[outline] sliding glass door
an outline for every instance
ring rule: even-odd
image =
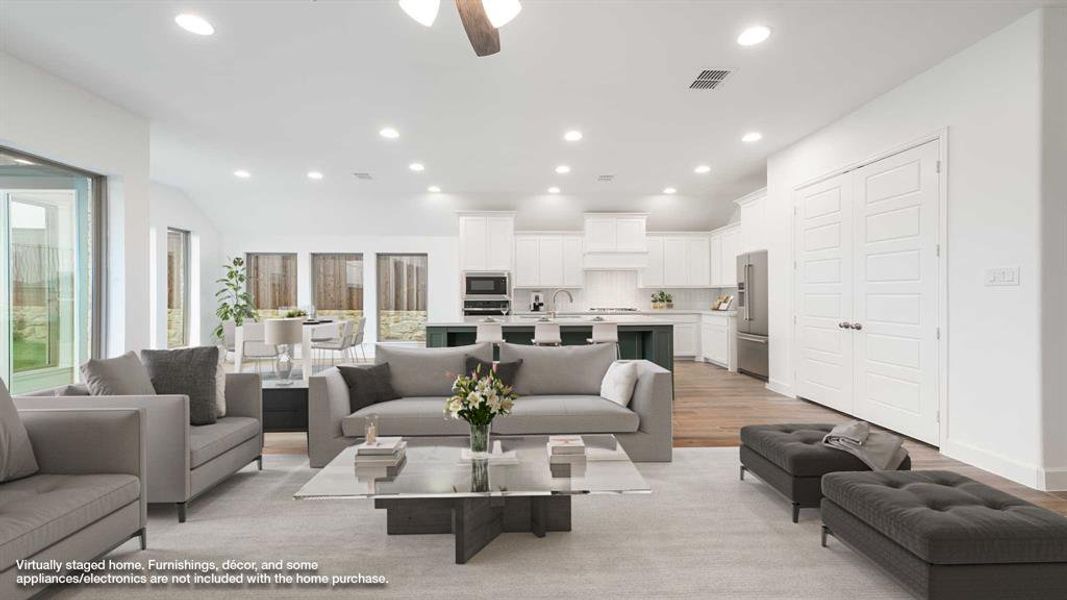
[[[424,254],[378,254],[377,259],[377,270],[378,340],[383,341],[399,341],[424,342],[427,316],[428,256]]]
[[[94,178],[46,164],[0,149],[0,288],[3,317],[0,321],[0,367],[5,381],[14,394],[72,383],[77,380],[77,367],[90,357],[92,330],[92,238],[90,225]]]

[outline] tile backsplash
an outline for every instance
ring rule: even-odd
[[[585,271],[584,288],[570,290],[574,297],[574,304],[569,303],[564,295],[560,296],[559,311],[583,311],[593,307],[634,308],[645,311],[651,308],[651,295],[661,289],[673,295],[674,309],[706,310],[720,294],[736,295],[735,288],[705,289],[639,288],[638,272],[634,271]],[[524,312],[529,310],[531,290],[522,289],[513,291],[514,310]],[[545,302],[549,304],[555,288],[546,288],[541,290],[544,295]]]

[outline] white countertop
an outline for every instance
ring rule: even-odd
[[[588,312],[558,313],[552,321],[564,326],[590,326],[598,316],[600,321],[616,323],[623,325],[672,325],[676,316],[711,315],[725,317],[735,317],[735,311],[688,310],[666,310],[611,313],[592,313]],[[533,326],[543,317],[547,319],[547,313],[521,313],[507,316],[492,316],[493,320],[505,326]],[[451,327],[476,325],[481,322],[485,322],[486,316],[466,316],[456,320],[446,321],[428,321],[427,326]]]
[[[706,309],[676,309],[641,310],[635,311],[603,312],[579,311],[563,311],[556,314],[563,316],[591,316],[600,315],[604,316],[627,315],[657,316],[688,315],[712,315],[732,317],[736,315],[736,310],[721,311]],[[542,315],[547,314],[544,312],[536,313],[520,311],[513,314],[520,316]]]

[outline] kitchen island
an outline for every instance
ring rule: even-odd
[[[620,357],[624,359],[644,359],[655,363],[673,372],[673,324],[667,320],[653,316],[636,314],[632,315],[606,315],[599,317],[602,321],[618,323]],[[429,322],[426,327],[426,346],[431,347],[450,347],[472,344],[476,341],[476,325],[486,319],[479,316],[450,321]],[[595,316],[585,315],[559,315],[552,320],[560,325],[562,344],[567,345],[585,345],[590,336]],[[528,315],[514,315],[506,317],[492,317],[496,322],[501,323],[505,341],[517,344],[532,344],[535,324],[544,317]]]

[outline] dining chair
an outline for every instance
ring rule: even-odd
[[[256,364],[256,372],[262,375],[262,359],[269,359],[272,363],[277,360],[279,354],[277,346],[265,344],[265,324],[261,322],[246,322],[241,325],[242,337],[242,345],[241,352],[244,359],[254,360]]]
[[[313,336],[312,347],[313,351],[319,350],[323,358],[322,362],[325,366],[326,353],[330,353],[331,364],[335,366],[338,352],[344,358],[350,358],[349,354],[351,346],[350,341],[352,337],[353,325],[353,321],[349,320],[339,321],[334,329],[335,335],[330,338],[316,342]]]

